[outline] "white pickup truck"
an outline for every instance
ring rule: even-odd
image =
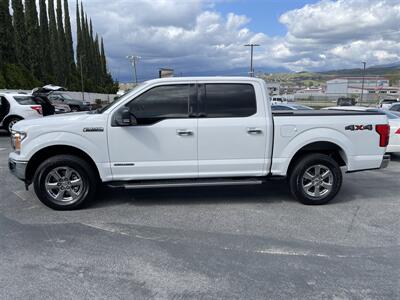
[[[265,81],[254,78],[224,77],[173,78],[153,80],[146,82],[108,106],[99,111],[47,117],[40,120],[27,120],[14,124],[12,138],[14,150],[9,157],[9,169],[28,186],[33,183],[36,194],[45,205],[58,210],[74,209],[94,198],[98,188],[102,182],[114,187],[133,188],[148,188],[190,186],[260,184],[272,177],[287,177],[291,192],[303,204],[324,204],[336,196],[342,184],[342,171],[351,172],[386,167],[389,161],[385,153],[389,135],[388,117],[379,112],[335,111],[282,111],[272,113]]]

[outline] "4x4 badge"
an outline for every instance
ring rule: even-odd
[[[368,130],[372,131],[373,130],[373,126],[371,125],[350,125],[345,127],[345,130],[354,131],[359,131]]]

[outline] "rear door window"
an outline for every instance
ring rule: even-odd
[[[33,97],[29,96],[15,96],[13,97],[16,102],[21,105],[36,105],[37,103],[34,99]]]
[[[204,108],[205,116],[209,118],[223,118],[246,117],[253,115],[257,112],[256,97],[253,85],[249,84],[205,84],[205,94],[203,98],[204,104]]]

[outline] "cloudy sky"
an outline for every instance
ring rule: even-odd
[[[173,67],[177,74],[235,74],[242,72],[244,76],[249,63],[249,50],[242,45],[249,43],[257,43],[263,45],[255,50],[255,68],[259,70],[280,70],[285,69],[293,71],[312,70],[323,70],[352,67],[359,67],[362,61],[367,61],[369,65],[386,64],[400,61],[400,0],[324,0],[318,1],[308,0],[111,0],[84,0],[84,5],[88,14],[93,20],[95,30],[104,37],[110,69],[115,78],[123,82],[131,80],[130,67],[125,57],[132,54],[139,55],[142,59],[139,64],[139,77],[144,80],[157,76],[158,67]],[[75,9],[75,0],[71,0],[71,14]]]

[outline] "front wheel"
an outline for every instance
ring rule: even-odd
[[[84,160],[78,157],[70,155],[58,155],[48,159],[41,164],[37,170],[34,177],[34,186],[35,192],[41,202],[47,206],[56,210],[70,210],[79,208],[85,203],[93,199],[95,195],[98,182],[97,176],[92,167]]]
[[[290,189],[295,198],[302,203],[308,205],[317,205],[326,204],[336,196],[340,189],[342,182],[342,173],[339,164],[329,156],[317,153],[313,153],[305,156],[298,160],[291,173],[289,179]]]

